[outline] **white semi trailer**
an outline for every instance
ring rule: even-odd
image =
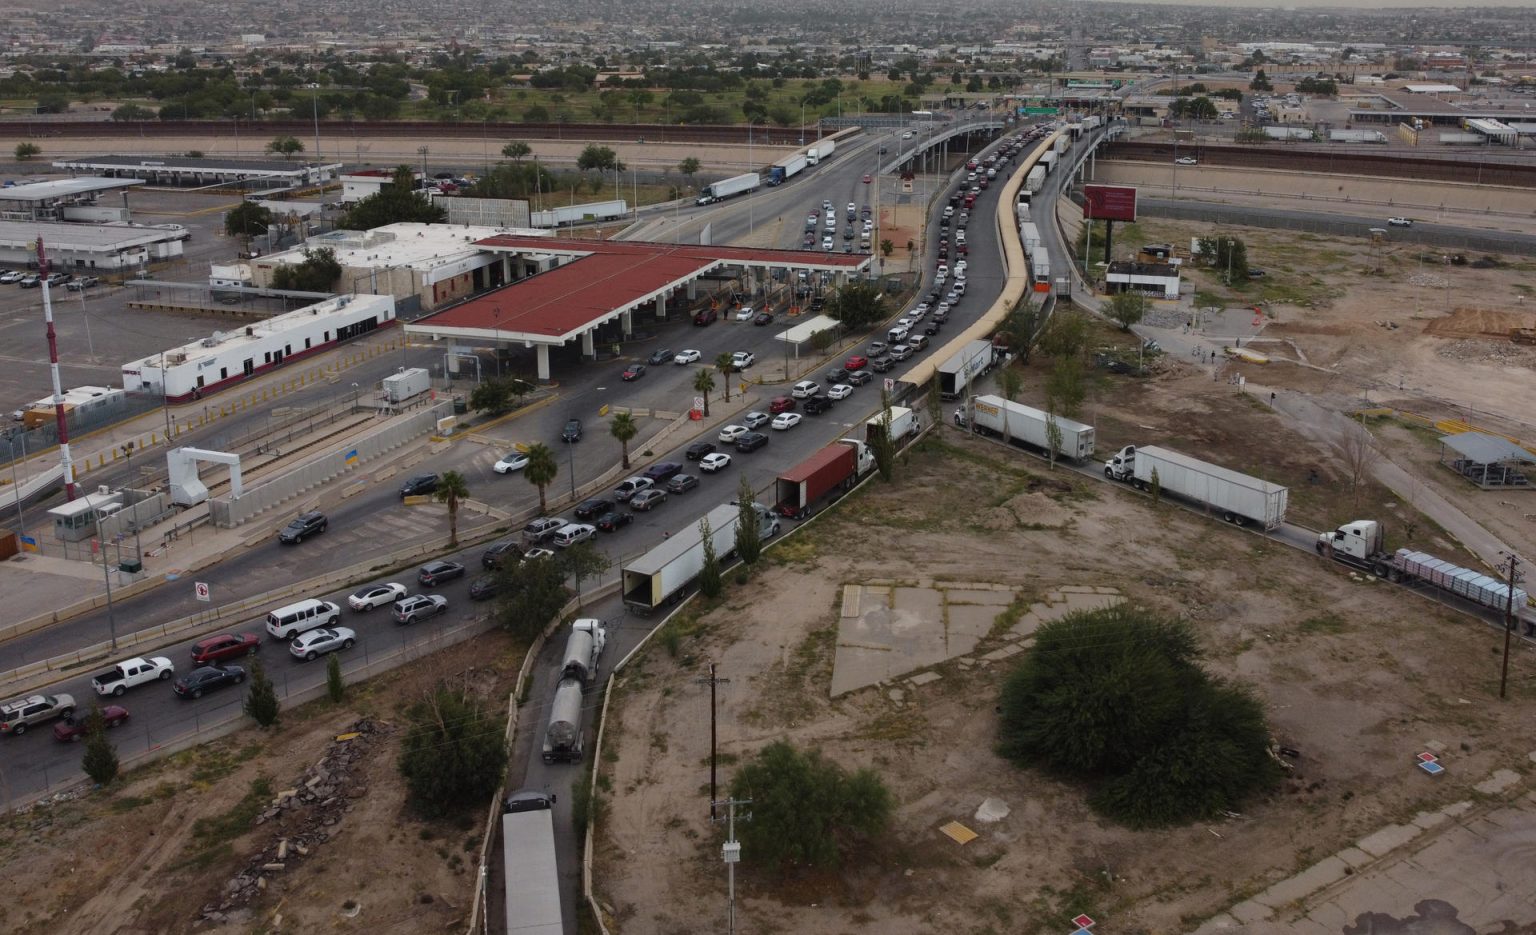
[[[1129,482],[1143,491],[1152,487],[1154,476],[1159,490],[1201,505],[1218,514],[1226,521],[1239,525],[1252,523],[1270,531],[1284,522],[1288,498],[1287,488],[1205,462],[1169,449],[1152,446],[1126,446],[1105,463],[1104,472],[1108,478]]]

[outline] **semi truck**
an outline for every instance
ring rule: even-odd
[[[772,164],[767,184],[771,186],[777,186],[803,171],[809,163],[806,154],[796,153]]]
[[[578,678],[584,684],[590,687],[597,678],[600,658],[606,643],[606,626],[604,621],[592,618],[583,618],[575,621],[567,641],[562,667],[562,678]]]
[[[706,186],[696,201],[696,205],[708,205],[732,196],[752,191],[761,186],[762,182],[761,176],[755,173],[747,173],[722,180]]]
[[[1030,202],[1026,193],[1021,190],[1020,197],[1016,204],[1016,217],[1017,223],[1021,225],[1032,222],[1032,218],[1030,206]]]
[[[1056,151],[1053,149],[1047,151],[1041,155],[1037,167],[1041,167],[1045,170],[1045,174],[1049,175],[1057,162],[1058,156]]]
[[[1048,287],[1050,282],[1050,265],[1048,249],[1043,245],[1037,245],[1030,254],[1031,275],[1037,291],[1041,291],[1040,286],[1044,285]]]
[[[689,584],[696,580],[704,565],[703,538],[699,524],[691,524],[621,569],[621,584],[624,604],[643,615],[683,597]],[[738,507],[732,503],[713,508],[706,516],[716,556],[723,560],[734,551]],[[778,532],[780,525],[776,517],[765,509],[759,512],[760,536],[764,541]]]
[[[1268,532],[1284,522],[1288,498],[1287,488],[1208,463],[1166,448],[1151,446],[1126,446],[1104,464],[1106,478],[1128,482],[1144,491],[1151,486],[1154,473],[1160,490],[1194,502],[1220,514],[1223,519],[1237,525],[1256,523]]]
[[[836,150],[836,141],[827,137],[818,141],[816,145],[807,150],[806,157],[809,165],[816,165],[830,158]]]
[[[557,686],[551,708],[542,751],[542,758],[545,763],[567,762],[579,762],[583,757],[582,722],[584,687],[582,680],[577,677],[562,677]]]
[[[980,395],[969,399],[970,417],[968,421],[964,410],[956,410],[956,424],[973,426],[978,431],[1003,437],[1011,444],[1024,443],[1049,454],[1050,448],[1050,424],[1053,419],[1060,433],[1057,455],[1080,463],[1093,457],[1095,448],[1095,429],[1090,426],[994,395]]]
[[[1319,554],[1394,582],[1421,581],[1501,614],[1512,610],[1525,625],[1527,632],[1536,635],[1536,618],[1528,609],[1529,595],[1525,590],[1501,579],[1459,566],[1426,553],[1404,548],[1389,552],[1385,547],[1385,528],[1376,520],[1357,520],[1336,529],[1318,534],[1315,548]]]
[[[563,905],[560,897],[553,815],[555,796],[537,791],[522,791],[509,796],[504,804],[503,837],[506,931],[518,935],[563,935]]]
[[[892,406],[888,409],[890,438],[895,441],[898,447],[910,438],[915,438],[921,429],[920,423],[914,411],[909,408]],[[873,444],[876,438],[886,431],[886,414],[867,420],[865,430],[867,444]]]
[[[957,353],[938,367],[937,372],[940,398],[947,401],[957,399],[966,393],[969,384],[991,366],[993,359],[992,343],[988,340],[979,339],[970,342]]]
[[[1048,169],[1041,165],[1035,165],[1027,174],[1021,191],[1025,191],[1032,195],[1039,192],[1043,186]]]
[[[874,458],[865,443],[852,439],[840,439],[777,477],[775,512],[788,518],[803,519],[810,515],[813,506],[824,498],[830,502],[853,488],[874,466]]]
[[[1031,222],[1026,221],[1020,225],[1020,236],[1023,249],[1026,255],[1032,257],[1035,250],[1041,246],[1041,241],[1038,226]]]

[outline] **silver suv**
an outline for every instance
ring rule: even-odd
[[[397,622],[410,625],[418,620],[445,612],[447,608],[447,598],[439,594],[428,595],[418,594],[401,599],[394,604],[393,613]]]
[[[67,694],[52,695],[34,695],[0,706],[0,733],[23,734],[30,726],[58,718],[70,719],[76,710],[73,697]]]

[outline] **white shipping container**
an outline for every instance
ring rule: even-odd
[[[392,404],[398,404],[430,390],[430,373],[424,368],[409,368],[385,378],[380,382],[385,400]]]

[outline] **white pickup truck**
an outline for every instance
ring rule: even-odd
[[[148,659],[138,657],[116,664],[113,668],[94,677],[91,684],[100,696],[120,696],[129,688],[154,681],[170,679],[174,673],[174,666],[170,659],[165,657],[155,657]]]

